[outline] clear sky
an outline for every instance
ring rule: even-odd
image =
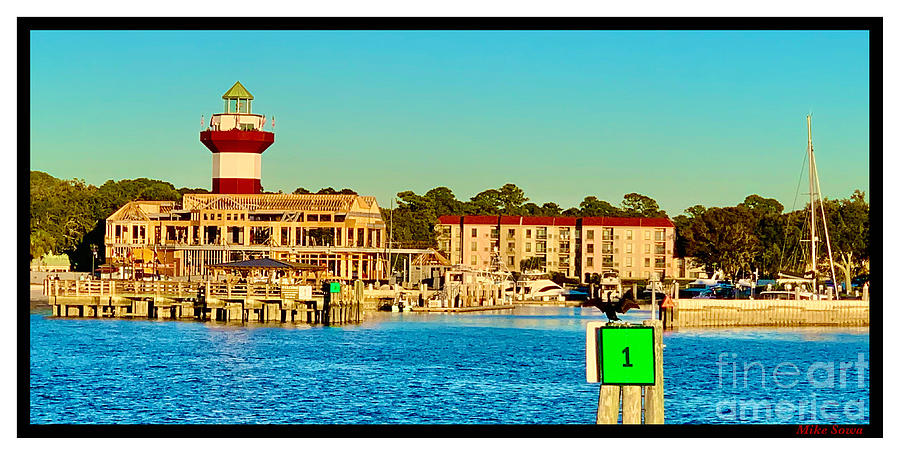
[[[789,210],[794,202],[806,147],[805,114],[813,113],[813,138],[824,196],[845,199],[856,189],[869,191],[869,38],[867,32],[582,32],[512,32],[508,31],[408,32],[281,31],[241,32],[31,32],[31,168],[65,179],[77,177],[97,186],[109,179],[148,177],[172,182],[176,186],[211,188],[211,154],[199,141],[200,119],[222,111],[221,95],[238,79],[254,96],[253,111],[276,119],[274,144],[263,154],[262,185],[268,191],[348,187],[376,198],[385,208],[396,192],[448,186],[462,201],[485,189],[515,182],[537,204],[554,200],[566,209],[590,194],[618,205],[625,193],[638,192],[654,198],[672,217],[691,205],[734,205],[753,193],[780,200]]]

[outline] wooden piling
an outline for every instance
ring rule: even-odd
[[[654,326],[654,348],[657,354],[655,360],[655,385],[644,387],[644,424],[664,424],[664,391],[663,356],[664,352],[663,345],[663,333],[661,321],[649,320],[651,321],[643,321],[644,326]]]
[[[597,420],[597,424],[617,424],[619,417],[621,386],[602,385],[600,389],[598,405]]]

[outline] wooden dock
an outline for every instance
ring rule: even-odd
[[[467,312],[514,309],[514,305],[508,304],[499,304],[495,305],[466,307],[411,307],[412,312],[442,312],[446,313]]]
[[[302,286],[267,284],[236,284],[217,282],[134,281],[130,280],[46,280],[44,284],[44,293],[48,298],[54,317],[98,317],[219,321],[300,323],[329,325],[359,322],[363,320],[362,293],[349,286],[343,286],[340,292],[327,295],[321,292],[310,292]]]
[[[853,326],[857,327],[869,325],[869,300],[735,300],[713,299],[673,299],[673,308],[662,308],[661,314],[665,328],[712,327],[757,326],[782,326],[786,327],[807,326]]]

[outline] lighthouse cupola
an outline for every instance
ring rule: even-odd
[[[238,80],[222,97],[225,103],[223,113],[212,115],[207,129],[200,132],[200,141],[213,153],[212,174],[212,192],[231,194],[256,194],[261,192],[261,155],[274,141],[274,133],[264,131],[265,117],[251,112],[251,103],[254,97]]]

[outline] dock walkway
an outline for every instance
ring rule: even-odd
[[[99,317],[230,321],[291,322],[337,324],[361,321],[364,314],[360,297],[349,287],[344,287],[341,292],[329,295],[311,292],[310,287],[272,284],[237,284],[205,281],[200,282],[111,280],[45,280],[43,287],[55,317]]]

